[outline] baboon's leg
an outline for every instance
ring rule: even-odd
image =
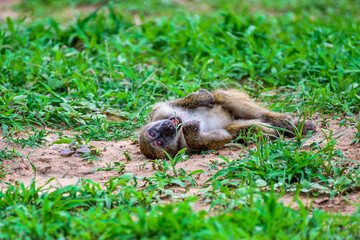
[[[245,131],[253,127],[256,127],[263,131],[265,133],[276,136],[278,135],[278,132],[268,124],[262,122],[258,119],[253,119],[255,120],[236,120],[231,123],[226,129],[231,135],[234,140],[237,136],[238,136],[240,132]]]
[[[272,125],[279,128],[285,129],[288,131],[283,131],[284,135],[287,136],[291,137],[295,136],[296,132],[302,133],[300,134],[304,136],[307,135],[311,130],[311,132],[315,132],[316,130],[316,126],[314,121],[310,120],[301,121],[295,122],[295,123],[288,119],[282,119],[277,121],[274,121],[270,124]]]
[[[293,136],[296,131],[295,128],[299,130],[302,128],[301,134],[306,135],[310,131],[316,131],[316,126],[314,122],[310,120],[302,121],[298,124],[290,121],[290,116],[286,114],[277,113],[261,107],[254,103],[246,93],[240,91],[234,90],[217,90],[213,92],[213,94],[215,100],[215,104],[219,104],[229,111],[234,115],[236,119],[257,119],[265,124],[284,129],[288,131],[283,131],[285,135],[289,136]]]
[[[315,131],[316,127],[313,121],[309,120],[299,122],[299,124],[295,124],[289,120],[284,119],[277,122],[269,123],[265,123],[258,119],[253,120],[236,120],[231,123],[226,129],[232,136],[234,139],[238,136],[240,132],[255,126],[262,130],[265,133],[270,135],[277,136],[282,133],[286,136],[293,137],[296,131],[300,131],[302,135],[307,135],[309,131]],[[271,127],[277,127],[276,128]]]
[[[289,120],[285,119],[280,120],[276,122],[269,123],[267,122],[262,122],[259,118],[254,120],[236,120],[231,123],[226,129],[232,136],[234,139],[238,136],[240,132],[255,126],[262,130],[263,132],[273,136],[277,136],[282,133],[286,136],[293,137],[298,130],[302,135],[307,135],[311,131],[315,132],[316,127],[313,121],[309,120],[299,122],[299,124],[295,124]],[[271,127],[277,127],[276,128]]]
[[[253,102],[250,98],[246,93],[235,90],[217,90],[213,92],[213,94],[215,100],[215,104],[219,104],[229,111],[234,115],[236,119],[259,119],[265,122],[275,122],[285,118],[287,119],[290,118],[283,114],[272,112],[267,109],[261,107]]]
[[[208,150],[215,150],[223,148],[225,144],[230,142],[233,139],[230,133],[224,129],[218,129],[207,132],[200,132],[200,121],[193,120],[185,123],[182,129],[185,140],[187,145],[190,149],[195,151]]]

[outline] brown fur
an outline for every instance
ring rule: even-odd
[[[187,148],[187,152],[196,152],[204,150],[216,150],[221,148],[232,140],[238,137],[239,133],[244,130],[256,126],[266,133],[277,136],[280,132],[272,127],[282,128],[284,133],[291,136],[295,132],[294,125],[289,119],[289,115],[272,112],[255,104],[246,93],[235,90],[216,90],[212,93],[206,90],[202,89],[185,97],[171,101],[156,104],[151,112],[149,121],[144,127],[139,135],[140,150],[146,156],[151,159],[166,158],[166,151],[172,158],[180,149]],[[306,121],[299,123],[302,128],[302,134],[306,134],[310,131],[315,131],[316,127],[313,121]],[[181,127],[174,126],[174,119],[182,120]]]

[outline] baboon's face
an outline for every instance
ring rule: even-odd
[[[160,120],[153,122],[151,122],[144,126],[139,136],[139,143],[141,152],[147,157],[151,159],[155,159],[166,158],[166,151],[171,157],[175,156],[179,149],[179,138],[181,130],[181,126],[182,120],[178,117],[173,116],[167,119]]]

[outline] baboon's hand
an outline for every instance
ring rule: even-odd
[[[189,96],[194,95],[191,97],[194,97],[195,101],[196,101],[198,106],[213,107],[213,106],[215,102],[214,98],[212,93],[205,89],[199,89],[198,91],[189,95]]]
[[[200,122],[196,120],[192,120],[184,123],[183,128],[183,134],[186,142],[189,148],[190,147],[192,149],[197,149],[197,147],[201,141],[200,138],[201,138],[200,133]]]
[[[199,135],[200,131],[200,122],[196,120],[192,120],[184,123],[183,127],[183,131],[185,136],[188,135],[193,135],[191,136]]]
[[[196,92],[200,93],[204,93],[212,96],[212,93],[205,89],[200,89]]]

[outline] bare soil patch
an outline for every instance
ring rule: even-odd
[[[78,16],[85,16],[93,12],[98,9],[101,5],[81,5],[74,8],[75,7],[68,7],[59,11],[53,10],[55,11],[50,12],[49,15],[50,16],[62,22],[66,22],[70,21],[74,19]],[[18,5],[22,2],[19,0],[1,0],[0,3],[0,21],[5,21],[7,17],[14,18],[23,17],[21,16],[26,16],[27,20],[34,18],[36,16],[32,16],[30,12],[16,11],[14,10],[14,6]]]
[[[314,209],[315,207],[322,210],[335,213],[335,212],[339,212],[342,214],[353,214],[357,209],[360,203],[360,191],[355,191],[345,196],[339,195],[329,199],[329,196],[323,196],[313,197],[309,195],[302,195],[297,198],[306,208]],[[282,197],[281,196],[280,200],[284,205],[289,206],[294,209],[299,209],[299,204],[294,200],[294,196],[290,195],[286,195]]]
[[[0,21],[4,21],[7,17],[13,18],[17,18],[19,15],[18,13],[12,10],[12,7],[20,1],[18,0],[1,0],[0,3]]]
[[[13,183],[20,181],[29,186],[34,176],[38,187],[44,184],[51,178],[57,178],[50,184],[54,187],[61,187],[72,184],[76,184],[80,179],[90,179],[101,184],[107,182],[110,178],[118,176],[123,173],[116,170],[102,171],[95,171],[99,168],[106,168],[109,166],[114,166],[115,161],[125,165],[124,171],[140,177],[151,177],[158,169],[141,154],[138,144],[130,140],[114,141],[93,141],[87,145],[92,145],[101,150],[100,160],[90,161],[75,156],[63,157],[58,151],[53,149],[54,146],[62,147],[66,147],[68,144],[56,145],[50,145],[55,141],[60,139],[57,134],[52,133],[46,137],[47,141],[46,146],[42,146],[38,148],[31,148],[27,146],[22,150],[20,145],[12,142],[0,141],[0,150],[6,147],[10,149],[14,148],[27,158],[14,158],[11,160],[2,160],[4,165],[8,172],[2,182],[2,187],[6,188],[5,182]],[[207,174],[201,174],[195,177],[198,186],[192,188],[188,191],[182,188],[173,187],[174,194],[199,195],[201,188],[205,186],[205,182],[211,177],[211,171],[215,172],[209,168],[209,163],[213,160],[220,160],[219,156],[223,156],[231,160],[238,158],[240,153],[245,153],[246,149],[233,149],[226,148],[212,153],[201,155],[193,155],[187,160],[176,165],[178,169],[182,168],[188,172],[199,169],[204,170]],[[341,135],[337,140],[336,148],[342,151],[345,158],[355,160],[360,162],[360,144],[355,145],[351,145],[351,139],[356,135],[356,129],[348,127],[339,127],[340,120],[328,120],[326,123],[326,129],[320,127],[323,123],[322,119],[316,115],[315,119],[318,126],[317,132],[310,141],[320,141],[324,139],[324,133],[328,134],[332,129],[334,133],[341,131],[337,136]],[[317,207],[332,212],[340,212],[344,214],[351,214],[358,208],[350,203],[359,204],[360,191],[354,191],[346,196],[338,196],[331,199],[327,196],[322,196],[315,198],[308,196],[298,197],[304,205],[312,208]],[[295,208],[298,206],[293,200],[293,196],[287,195],[281,199],[285,205],[289,205]],[[203,202],[200,201],[194,205],[194,209],[203,209],[207,207]],[[342,164],[359,167],[359,164],[355,162],[343,162]],[[76,133],[69,131],[62,132],[70,137]],[[131,159],[129,161],[123,152],[128,152]],[[36,168],[36,175],[31,165],[30,160]],[[17,137],[27,135],[21,132]],[[1,134],[0,138],[5,139]]]

